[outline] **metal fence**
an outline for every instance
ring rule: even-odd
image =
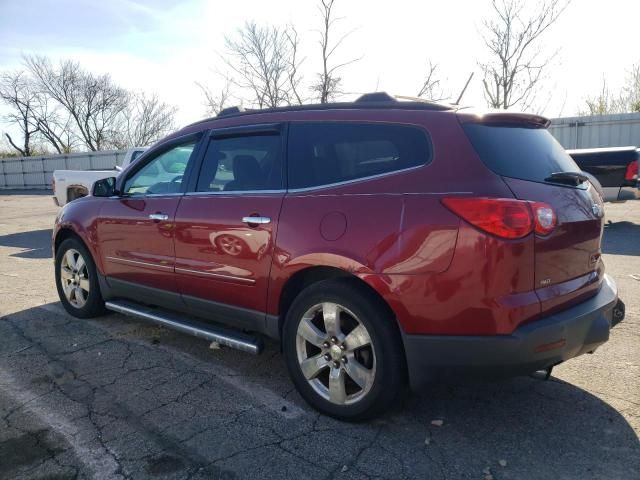
[[[51,189],[53,170],[111,170],[117,165],[121,165],[127,150],[108,151],[77,153],[58,155],[38,156],[0,159],[0,189]]]
[[[640,113],[626,113],[622,114],[601,115],[578,117],[566,117],[553,119],[549,130],[565,149],[606,147],[629,146],[640,146]]]

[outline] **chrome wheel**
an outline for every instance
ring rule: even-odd
[[[86,304],[90,290],[90,286],[88,270],[86,263],[82,255],[76,249],[70,249],[65,252],[60,263],[60,279],[63,291],[68,302],[75,308],[81,308]]]
[[[298,363],[303,374],[315,392],[325,399],[337,405],[346,405],[356,403],[364,397],[372,387],[376,371],[376,359],[370,335],[363,323],[350,311],[339,304],[326,302],[311,307],[303,316],[298,325],[296,337],[296,347]]]

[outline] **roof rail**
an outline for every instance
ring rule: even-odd
[[[383,108],[414,110],[433,110],[438,111],[453,110],[459,108],[458,106],[418,99],[411,101],[400,101],[397,99],[402,97],[394,97],[385,92],[374,92],[361,95],[358,99],[352,102],[345,102],[318,104],[293,105],[261,109],[246,109],[240,106],[229,107],[222,110],[215,117],[203,119],[187,126],[192,126],[219,119],[230,117],[257,114],[285,112],[342,109],[385,109]],[[404,97],[406,99],[412,99],[412,97]]]
[[[241,106],[231,106],[233,107],[228,107],[223,109],[218,113],[216,117],[222,117],[234,114],[245,112],[245,109]]]
[[[370,93],[364,94],[357,98],[354,103],[380,102],[396,102],[397,100],[386,92],[374,92]]]

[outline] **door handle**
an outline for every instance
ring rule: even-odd
[[[158,221],[165,221],[169,218],[167,214],[159,213],[155,213],[153,214],[149,214],[148,218],[151,220]]]
[[[246,216],[242,218],[242,222],[244,223],[256,225],[254,224],[268,224],[271,222],[271,218],[267,217],[259,216]]]

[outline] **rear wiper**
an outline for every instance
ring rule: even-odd
[[[556,172],[551,174],[551,175],[544,179],[547,182],[562,183],[577,186],[589,180],[589,177],[583,173],[579,172]]]

